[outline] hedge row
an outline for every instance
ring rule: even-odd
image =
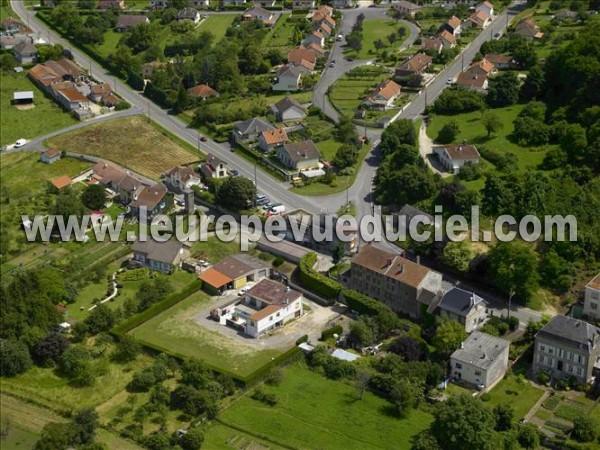
[[[329,299],[337,299],[343,287],[338,282],[327,277],[319,273],[315,270],[313,268],[317,261],[317,254],[313,252],[310,252],[303,257],[300,261],[299,267],[301,284],[307,289],[322,297]]]
[[[382,311],[387,311],[391,310],[388,306],[366,295],[354,290],[348,289],[343,289],[341,293],[343,298],[343,302],[347,304],[352,310],[361,314],[372,315],[376,315]]]
[[[118,336],[121,336],[171,307],[188,297],[201,289],[202,283],[200,280],[195,280],[183,289],[168,296],[163,300],[153,305],[148,309],[137,314],[127,321],[115,327],[111,330],[111,333]]]
[[[334,326],[329,328],[322,331],[320,339],[322,341],[324,341],[331,337],[335,334],[341,335],[343,332],[343,327],[340,325],[336,325]]]

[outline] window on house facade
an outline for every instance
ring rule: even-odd
[[[598,304],[594,302],[591,302],[590,304],[590,308],[594,310],[597,310],[598,308]]]
[[[580,377],[583,373],[583,371],[581,367],[578,367],[577,369],[577,373]]]
[[[546,349],[545,345],[541,344],[539,346],[539,350],[543,352],[547,351],[546,350]]]
[[[481,374],[481,371],[477,370],[476,372],[475,370],[475,375],[478,376],[482,375]]]
[[[458,369],[462,369],[462,364],[457,362],[455,365],[456,368]]]

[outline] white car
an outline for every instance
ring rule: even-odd
[[[26,145],[27,141],[24,139],[20,139],[16,141],[14,145],[14,148],[20,148]]]
[[[242,296],[248,292],[249,288],[241,288],[238,292],[238,296]]]
[[[453,78],[448,78],[446,82],[447,85],[452,85],[453,83]]]

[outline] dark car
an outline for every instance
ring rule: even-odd
[[[200,136],[200,140],[203,142],[207,142],[208,140],[206,136],[202,136],[201,138]]]
[[[237,176],[239,175],[239,171],[235,169],[234,169],[230,171],[232,175],[233,176]]]

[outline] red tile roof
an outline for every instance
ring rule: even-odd
[[[199,278],[205,283],[217,289],[222,287],[232,282],[234,280],[212,267],[201,273]]]
[[[279,129],[264,131],[262,132],[262,136],[265,141],[268,145],[274,145],[289,142],[289,139],[286,132],[284,128],[277,128]]]
[[[220,94],[216,90],[205,84],[201,84],[188,89],[188,93],[194,97],[204,98],[212,96],[217,96]]]
[[[64,175],[52,180],[51,181],[52,185],[56,187],[59,191],[60,190],[68,186],[70,186],[72,181],[70,177],[66,175]]]

